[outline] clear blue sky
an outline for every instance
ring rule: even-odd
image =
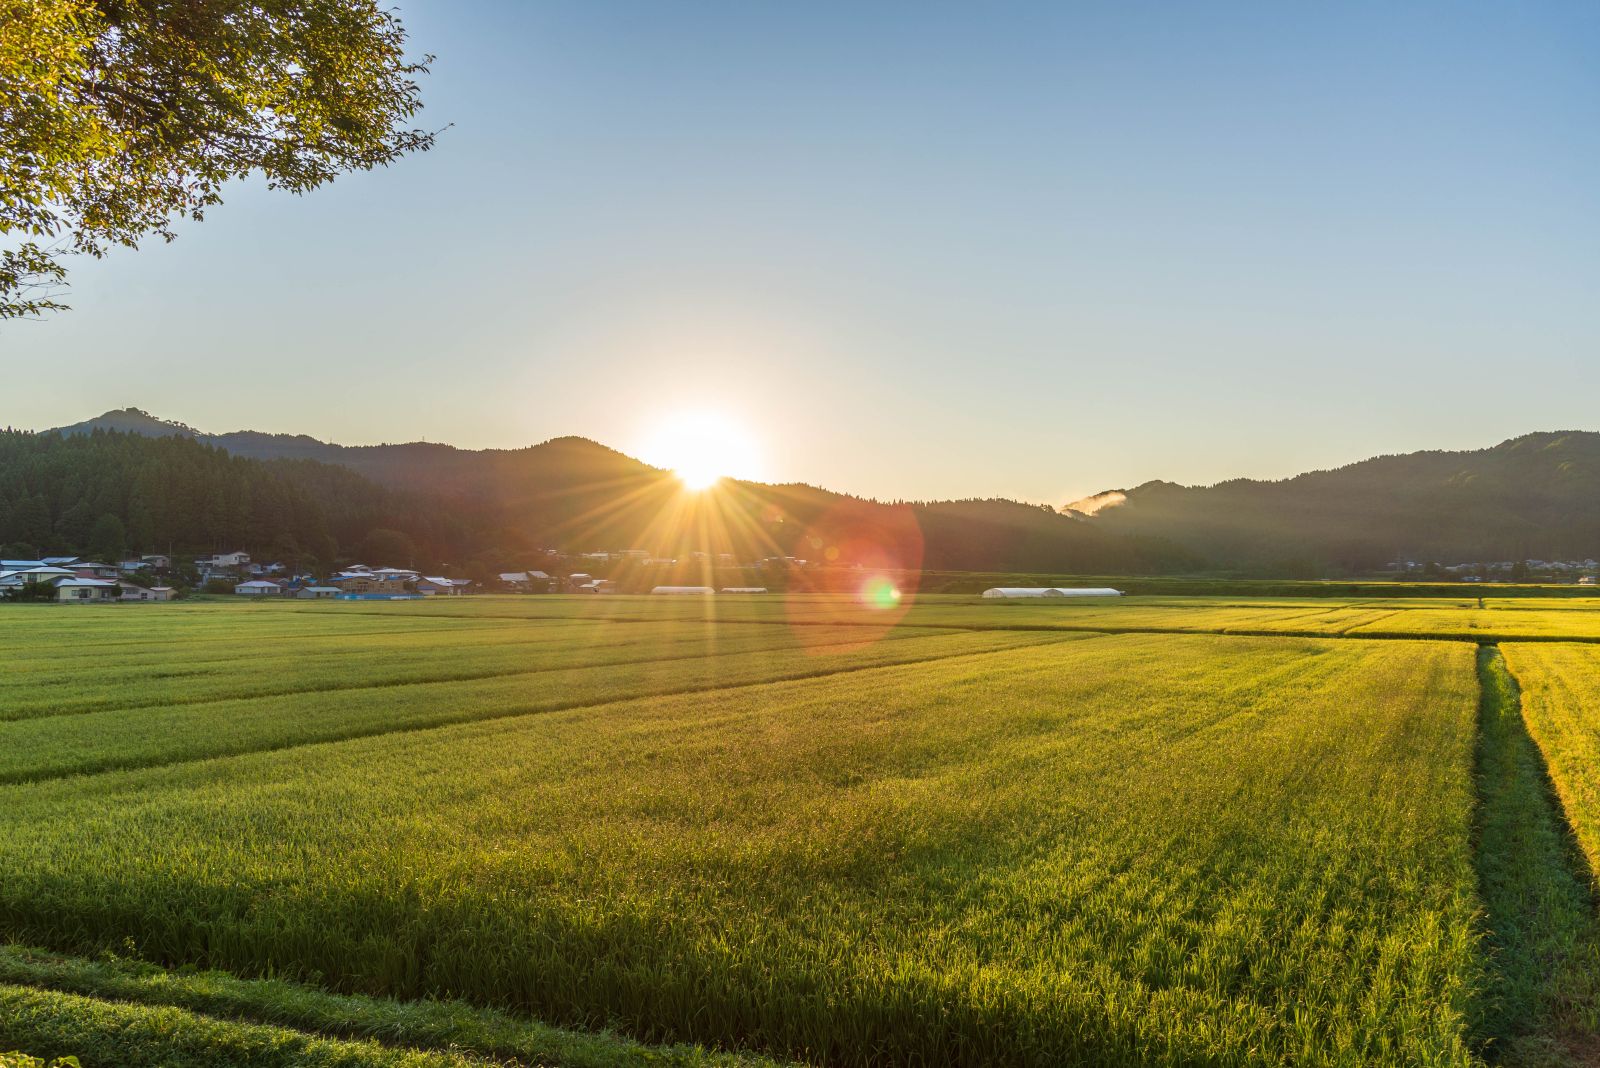
[[[429,439],[469,446],[517,446],[572,433],[630,449],[662,414],[692,406],[733,411],[764,444],[768,475],[883,497],[1011,496],[1053,503],[1158,477],[1185,482],[1283,475],[1385,452],[1482,446],[1528,430],[1600,427],[1600,6],[1594,3],[963,5],[401,1],[417,49],[437,53],[424,124],[449,127],[433,153],[296,198],[245,185],[176,242],[76,265],[71,312],[46,322],[0,326],[0,358],[14,387],[0,395],[0,424],[45,428],[129,403],[209,429],[264,428],[356,443]]]

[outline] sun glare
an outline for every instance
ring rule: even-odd
[[[652,464],[673,470],[686,489],[699,492],[712,487],[725,478],[763,478],[758,451],[751,436],[741,427],[719,412],[681,412],[664,420],[654,429],[641,450],[641,458]]]

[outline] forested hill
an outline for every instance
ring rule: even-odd
[[[294,561],[329,561],[358,553],[377,536],[377,546],[437,558],[461,552],[473,544],[475,533],[420,497],[387,489],[339,467],[304,461],[259,461],[239,457],[187,436],[154,437],[106,431],[70,436],[0,431],[0,556],[25,558],[48,553],[86,554],[113,563],[127,553],[192,552],[239,548]]]
[[[1379,457],[1333,470],[1312,472],[1282,481],[1233,480],[1208,487],[1186,487],[1155,481],[1127,491],[1112,491],[1068,505],[1069,514],[1094,513],[1090,521],[1104,533],[1167,538],[1221,566],[1246,566],[1278,574],[1339,568],[1357,572],[1373,570],[1396,558],[1447,563],[1500,560],[1600,558],[1600,432],[1532,433],[1477,451],[1431,451]]]
[[[686,495],[672,475],[586,439],[567,437],[519,450],[465,450],[425,443],[348,448],[305,437],[246,432],[210,436],[132,409],[42,434],[12,434],[0,454],[0,543],[21,542],[58,551],[90,551],[92,527],[103,514],[122,522],[130,550],[238,547],[273,556],[273,540],[286,533],[320,561],[362,559],[396,564],[396,532],[414,547],[411,565],[453,565],[474,571],[527,566],[534,548],[592,551],[639,548],[668,557],[695,550],[733,554],[741,562],[783,555],[851,564],[991,571],[1157,572],[1194,567],[1196,559],[1158,540],[1107,534],[1080,518],[1010,501],[964,501],[889,506],[805,486],[736,482],[704,495]],[[185,457],[184,490],[161,479],[168,455]],[[136,504],[153,492],[204,504]]]

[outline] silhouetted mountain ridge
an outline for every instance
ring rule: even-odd
[[[1481,450],[1455,451],[1434,450],[1378,456],[1338,468],[1314,471],[1277,481],[1235,479],[1200,488],[1153,481],[1127,490],[1112,490],[1073,502],[1064,509],[1109,533],[1166,538],[1220,566],[1322,568],[1369,572],[1394,559],[1453,562],[1526,559],[1579,559],[1600,556],[1600,434],[1584,430],[1529,433]]]
[[[67,441],[100,431],[157,438],[192,438],[197,446],[224,450],[233,458],[272,465],[301,464],[299,479],[324,485],[318,467],[354,472],[373,487],[408,500],[409,516],[385,522],[415,539],[425,559],[471,556],[512,560],[536,547],[583,551],[638,548],[669,556],[695,551],[730,554],[743,561],[783,555],[832,563],[995,571],[1157,571],[1194,567],[1196,559],[1158,540],[1103,533],[1081,519],[1041,506],[994,500],[887,505],[806,485],[729,482],[712,495],[687,494],[673,475],[582,437],[561,437],[519,450],[469,450],[429,442],[344,447],[307,437],[247,431],[208,434],[128,408],[46,433]],[[386,515],[406,510],[385,504]]]

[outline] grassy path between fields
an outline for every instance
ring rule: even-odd
[[[394,1000],[337,995],[277,980],[245,980],[221,972],[173,972],[150,964],[115,959],[96,961],[0,944],[0,1050],[18,1049],[43,1058],[75,1054],[86,1068],[477,1068],[491,1066],[597,1068],[649,1065],[661,1068],[777,1068],[778,1062],[760,1056],[715,1052],[696,1045],[652,1046],[612,1034],[570,1031],[455,1002]]]
[[[1477,773],[1479,795],[1476,860],[1485,915],[1489,983],[1476,1029],[1489,1061],[1528,1068],[1556,1068],[1600,1064],[1600,917],[1591,889],[1592,877],[1557,797],[1540,752],[1523,721],[1519,687],[1496,645],[1479,646],[1478,671],[1481,687]]]

